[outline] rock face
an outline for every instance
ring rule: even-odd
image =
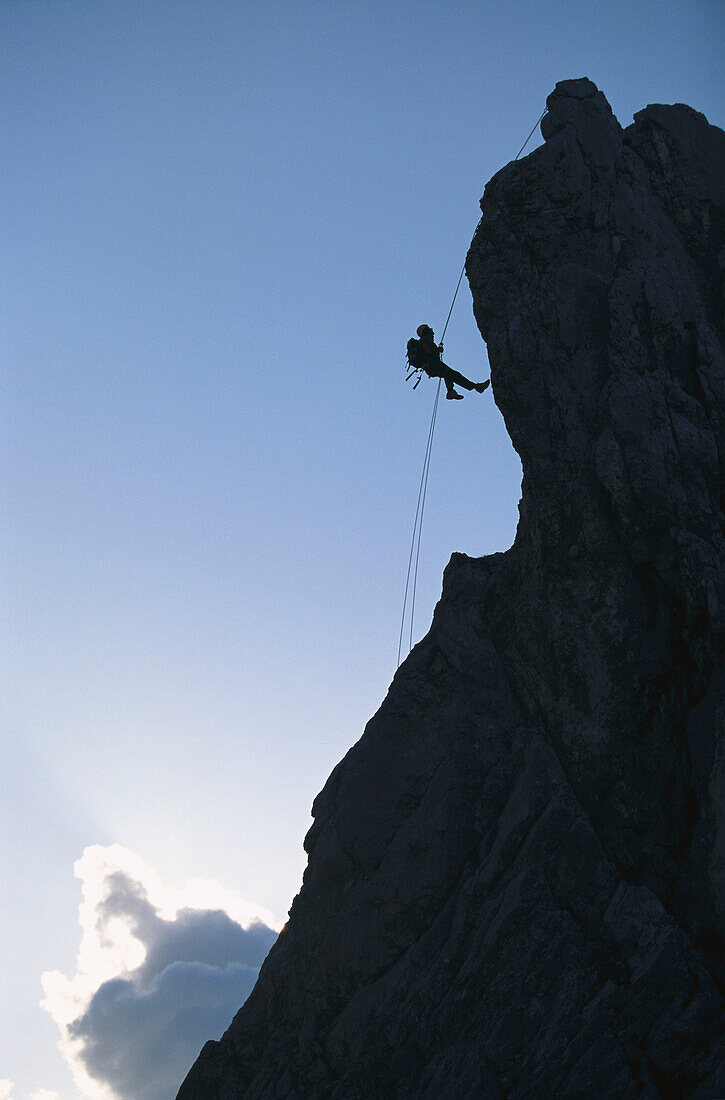
[[[398,670],[386,700],[315,801],[304,885],[252,994],[221,1041],[206,1044],[178,1099],[310,1098],[696,1097],[725,1096],[723,913],[725,909],[725,528],[723,474],[725,455],[724,269],[725,265],[725,135],[687,106],[649,106],[623,131],[601,92],[587,79],[561,82],[549,98],[541,149],[501,170],[488,184],[467,267],[478,325],[489,347],[494,393],[524,467],[518,536],[509,552],[481,559],[453,555],[430,631]]]

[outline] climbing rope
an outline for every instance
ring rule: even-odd
[[[423,518],[427,489],[433,439],[439,402],[442,379],[439,377],[436,391],[420,482],[406,578],[396,668],[400,665],[408,602],[408,594],[411,593],[409,617],[408,652],[412,649],[413,641],[414,616]],[[465,271],[465,260],[456,285],[440,341],[443,343]],[[518,160],[546,113],[546,107],[532,128],[513,161]],[[476,231],[483,220],[483,215],[476,226]]]
[[[410,582],[414,551],[416,552],[413,584],[410,611],[410,636],[408,653],[412,647],[412,640],[415,599],[422,528],[422,521],[430,464],[430,458],[442,380],[439,379],[436,391],[432,417],[429,429],[416,509],[414,525],[409,556],[398,646],[397,667],[400,663]]]
[[[545,107],[538,119],[532,128],[523,144],[514,159],[514,161],[518,160],[533,134],[547,112],[548,107]]]

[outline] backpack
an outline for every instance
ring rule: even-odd
[[[423,363],[423,354],[418,340],[411,338],[407,344],[407,369],[410,371],[406,377],[406,382],[417,373],[418,376],[413,387],[414,390],[419,383],[422,377]]]
[[[422,369],[423,363],[423,356],[421,347],[419,341],[412,337],[407,344],[407,358],[408,366],[416,370]]]

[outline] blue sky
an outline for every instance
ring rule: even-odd
[[[302,843],[313,796],[382,700],[394,671],[407,555],[435,384],[403,385],[404,342],[423,320],[441,330],[489,177],[516,154],[557,80],[587,75],[601,87],[624,126],[648,102],[687,102],[723,126],[723,6],[720,0],[587,2],[254,2],[126,0],[0,2],[1,199],[4,452],[2,551],[7,645],[2,792],[0,918],[13,956],[0,977],[0,1078],[15,1081],[14,1100],[46,1088],[67,1100],[79,1094],[55,1045],[58,1029],[40,1007],[40,974],[76,968],[80,888],[72,867],[89,845],[124,845],[169,882],[214,879],[284,919],[304,866]],[[516,523],[521,470],[489,391],[441,408],[431,468],[418,590],[416,636],[424,634],[451,551],[486,554],[510,546]],[[446,339],[446,359],[473,378],[488,377],[488,366],[464,283]]]

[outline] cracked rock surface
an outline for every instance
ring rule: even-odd
[[[479,559],[453,554],[430,631],[397,672],[383,705],[315,799],[304,883],[252,994],[220,1041],[207,1043],[179,1093],[179,1100],[362,1098],[689,1097],[708,1100],[725,1095],[724,1003],[725,817],[725,362],[724,358],[725,134],[688,106],[649,106],[622,130],[601,91],[586,79],[561,82],[549,98],[541,148],[500,171],[486,187],[479,226],[466,261],[477,322],[489,348],[494,394],[524,469],[518,536],[509,552]]]

